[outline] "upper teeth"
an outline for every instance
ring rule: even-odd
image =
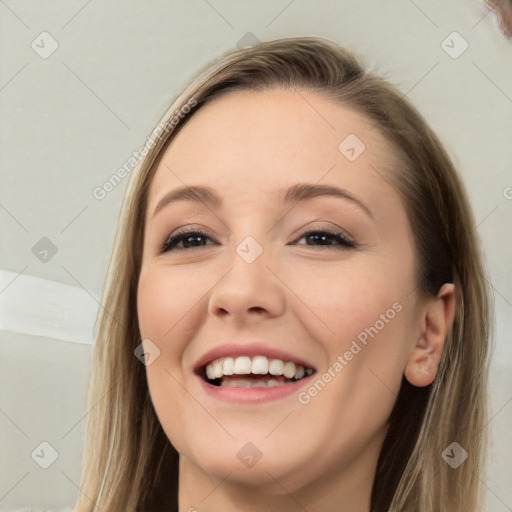
[[[289,379],[293,378],[300,379],[306,374],[311,375],[314,371],[309,368],[304,368],[303,366],[290,361],[286,362],[279,359],[269,359],[264,356],[256,356],[252,357],[245,356],[220,358],[206,365],[206,374],[209,380],[220,378],[225,375],[238,375],[259,374],[264,375],[268,373],[275,376],[283,376]]]

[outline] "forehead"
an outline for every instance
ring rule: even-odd
[[[384,179],[395,164],[396,159],[391,147],[372,122],[357,112],[322,95],[308,91],[288,90],[238,91],[226,94],[206,105],[192,116],[167,149],[159,164],[151,183],[148,207],[152,209],[162,194],[173,188],[188,185],[208,185],[214,187],[222,194],[242,203],[252,200],[274,198],[276,190],[301,182],[329,184],[340,186],[371,202],[391,199],[397,207],[397,196]]]

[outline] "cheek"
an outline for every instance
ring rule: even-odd
[[[375,325],[378,331],[389,330],[389,325],[399,323],[403,315],[410,280],[407,275],[392,274],[373,265],[357,265],[346,269],[337,268],[324,272],[313,269],[303,269],[287,276],[295,294],[308,308],[309,312],[307,316],[312,326],[318,324],[317,330],[323,334],[319,338],[343,341],[355,337],[366,328]]]
[[[376,265],[367,265],[344,273],[338,269],[336,273],[316,273],[315,278],[297,280],[292,286],[294,291],[308,306],[299,317],[305,330],[309,332],[313,338],[321,342],[327,352],[328,358],[327,365],[332,366],[340,355],[344,361],[343,373],[352,381],[356,380],[366,389],[371,380],[377,381],[377,386],[383,387],[379,380],[371,371],[382,379],[386,386],[394,390],[398,390],[413,335],[412,327],[413,301],[409,293],[411,286],[411,277],[405,272],[384,272]]]
[[[139,279],[137,297],[137,310],[141,337],[144,341],[148,339],[159,349],[159,354],[152,363],[146,366],[146,376],[151,399],[160,423],[166,434],[178,451],[183,449],[179,441],[185,437],[186,427],[193,420],[188,417],[187,397],[183,394],[184,377],[181,366],[181,361],[186,342],[181,330],[185,324],[181,322],[190,308],[184,295],[188,288],[175,286],[172,280],[164,278],[165,270],[156,267],[148,268],[143,267]],[[180,329],[180,336],[176,335]],[[181,410],[180,414],[174,413]]]
[[[139,278],[137,300],[138,319],[142,338],[149,338],[164,344],[163,349],[172,344],[175,349],[179,339],[175,335],[179,330],[181,338],[189,316],[200,297],[202,292],[199,282],[195,283],[192,275],[181,272],[170,273],[164,268],[156,267],[143,268]]]
[[[163,395],[167,395],[167,399],[179,396],[179,382],[183,381],[181,362],[182,356],[186,343],[186,338],[183,334],[184,320],[189,309],[182,291],[176,288],[173,283],[164,277],[162,269],[152,267],[141,272],[138,285],[137,304],[138,318],[141,338],[151,347],[156,346],[159,353],[152,363],[146,366],[146,372],[152,398],[156,407]]]
[[[350,437],[357,447],[384,425],[392,409],[399,391],[411,336],[413,300],[407,297],[409,283],[406,275],[402,275],[401,280],[391,279],[385,273],[368,268],[359,271],[326,278],[317,275],[317,279],[308,280],[308,286],[293,289],[310,305],[311,311],[300,317],[305,329],[322,344],[327,355],[326,366],[300,398],[302,404],[309,402],[304,409],[310,412],[311,425],[321,416],[328,430],[345,432],[346,436],[333,437],[333,445],[339,450],[348,449],[345,443]]]

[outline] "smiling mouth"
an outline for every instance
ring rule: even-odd
[[[289,361],[285,361],[278,359],[270,359],[265,356],[240,356],[238,357],[227,357],[217,359],[201,367],[198,372],[199,376],[208,384],[219,387],[249,388],[258,387],[273,387],[297,382],[315,373],[314,369]]]

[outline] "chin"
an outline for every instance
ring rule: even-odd
[[[273,488],[276,484],[276,480],[280,481],[301,468],[307,468],[305,456],[303,461],[294,447],[285,448],[277,436],[275,443],[264,439],[265,435],[259,436],[254,442],[248,441],[248,437],[230,437],[226,435],[225,441],[221,442],[203,435],[195,444],[180,452],[180,457],[186,465],[191,464],[201,471],[216,479],[223,480],[229,475],[229,481],[244,486],[269,486]],[[252,439],[256,438],[253,431]],[[192,441],[189,437],[188,442]]]

